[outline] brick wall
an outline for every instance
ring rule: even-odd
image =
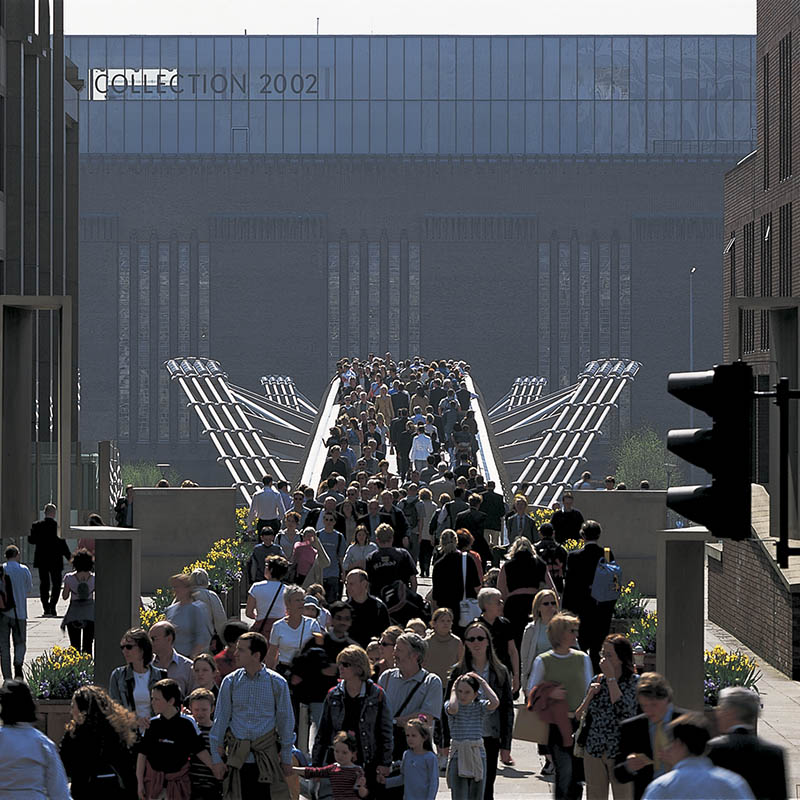
[[[800,619],[800,591],[791,592],[779,573],[761,541],[754,539],[743,542],[725,541],[721,559],[708,558],[708,618],[728,631],[774,667],[793,679],[800,679],[800,626],[793,625],[793,619]]]

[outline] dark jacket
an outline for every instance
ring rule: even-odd
[[[109,694],[111,698],[130,711],[135,711],[134,694],[135,683],[133,675],[133,669],[129,664],[113,669],[109,681]],[[148,688],[151,689],[157,681],[168,677],[167,671],[156,667],[151,664],[149,670]]]
[[[447,607],[453,611],[456,624],[459,618],[459,605],[464,595],[463,564],[462,553],[458,551],[443,556],[434,563],[432,574],[432,597],[437,608]],[[477,594],[475,587],[480,587],[480,579],[474,558],[467,555],[466,562],[467,590],[465,595],[469,598],[475,598]]]
[[[593,583],[598,562],[603,555],[604,547],[594,542],[587,542],[583,548],[568,554],[562,602],[563,609],[571,611],[579,616],[592,613],[598,605],[591,596],[591,588]]]
[[[735,728],[728,733],[710,740],[708,747],[708,756],[715,765],[735,772],[746,780],[756,800],[781,800],[789,796],[787,792],[786,776],[783,750],[778,746],[768,743],[754,734],[750,729],[743,726]]]
[[[335,472],[339,475],[345,478],[345,480],[349,480],[350,476],[350,469],[349,465],[345,459],[339,457],[335,462],[332,458],[328,458],[325,462],[321,474],[321,480],[324,480]]]
[[[54,518],[47,517],[32,524],[28,540],[31,545],[35,545],[34,559],[33,564],[34,568],[62,568],[64,557],[68,560],[72,557],[69,548],[65,540],[59,537],[57,523]]]
[[[491,560],[491,550],[484,536],[484,531],[486,518],[486,514],[476,509],[471,508],[457,514],[456,519],[456,530],[463,528],[468,530],[474,538],[474,544],[472,549],[479,554],[485,569]]]
[[[483,499],[479,509],[486,514],[485,527],[490,530],[501,530],[502,520],[505,514],[505,503],[503,497],[496,492],[487,490],[482,495]]]
[[[365,683],[365,695],[362,701],[359,725],[357,736],[359,746],[358,761],[361,765],[376,765],[389,766],[392,761],[393,735],[391,713],[383,690],[369,679]],[[332,762],[332,741],[335,734],[343,728],[345,714],[344,699],[344,682],[340,681],[326,696],[319,726],[312,750],[312,763],[316,766],[321,766]]]
[[[321,508],[315,508],[310,510],[306,518],[303,528],[310,527],[316,528],[321,513],[323,509]],[[344,516],[334,510],[334,514],[336,518],[334,525],[334,529],[344,535],[346,531],[346,524]]]
[[[518,536],[517,523],[514,521],[517,515],[515,510],[505,516],[507,534],[510,545]],[[524,518],[522,530],[522,535],[529,539],[532,543],[536,540],[537,528],[533,519],[526,514]]]
[[[640,800],[649,783],[653,780],[653,767],[649,765],[634,773],[629,772],[624,763],[628,756],[633,753],[642,754],[652,759],[653,753],[649,731],[649,723],[647,718],[643,713],[624,721],[620,726],[620,747],[615,762],[614,774],[617,780],[622,783],[634,781],[634,800]],[[687,712],[687,710],[673,706],[673,712],[670,721]]]
[[[489,736],[500,740],[500,749],[511,749],[514,718],[514,707],[511,689],[511,678],[506,669],[501,664],[502,675],[498,675],[490,663],[487,681],[489,685],[496,694],[500,702],[498,708],[489,715]],[[451,695],[455,680],[462,674],[457,664],[452,670],[449,677],[444,697],[448,699]],[[443,747],[448,747],[450,743],[449,714],[442,713]]]
[[[135,757],[131,750],[116,736],[104,736],[88,731],[85,727],[78,730],[75,735],[65,734],[60,744],[59,751],[65,770],[71,782],[70,790],[73,800],[95,800],[100,797],[105,800],[134,800],[137,796],[137,785],[134,762]],[[105,778],[97,778],[101,775],[113,775],[115,772],[117,777]]]

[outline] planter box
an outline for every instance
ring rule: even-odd
[[[71,699],[60,700],[37,699],[38,710],[36,727],[58,745],[63,737],[65,728],[71,717]]]
[[[652,672],[656,671],[656,653],[644,653],[644,664],[640,667],[636,667],[637,673],[641,675],[646,672]]]
[[[630,619],[612,619],[609,631],[609,634],[621,634],[626,635],[636,620]]]
[[[228,591],[223,593],[222,600],[226,615],[230,618],[239,618],[241,613],[242,584],[240,580],[236,580]]]

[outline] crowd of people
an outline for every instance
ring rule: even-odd
[[[477,469],[478,442],[463,362],[341,362],[340,417],[325,443],[328,449],[321,486],[292,488],[266,474],[246,517],[260,539],[248,564],[247,622],[226,617],[202,570],[170,579],[175,601],[155,626],[125,631],[120,640],[121,665],[108,677],[108,691],[92,685],[74,693],[71,722],[58,748],[32,727],[35,716],[31,693],[2,663],[7,680],[0,694],[0,752],[20,757],[11,770],[0,770],[0,794],[35,781],[42,797],[73,798],[298,798],[301,790],[336,800],[364,797],[433,800],[443,774],[453,800],[492,800],[499,765],[515,766],[514,740],[538,741],[540,762],[519,765],[552,781],[556,798],[631,798],[783,798],[786,790],[782,753],[754,735],[759,705],[754,693],[736,688],[722,692],[714,740],[706,718],[675,706],[665,677],[637,670],[628,638],[609,632],[613,601],[597,601],[591,589],[600,558],[610,559],[598,522],[583,519],[568,490],[551,522],[537,528],[522,494],[510,506]],[[74,555],[63,593],[73,599],[64,622],[73,645],[91,648],[92,556],[84,549]],[[22,581],[12,553],[6,552],[11,580]],[[583,547],[568,554],[562,542],[578,537]],[[533,718],[541,730],[535,738],[522,729]],[[41,598],[48,614],[54,597],[50,586]]]

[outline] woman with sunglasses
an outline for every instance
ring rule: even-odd
[[[332,743],[334,735],[339,730],[354,731],[357,744],[357,752],[355,762],[363,766],[370,791],[376,791],[378,786],[376,776],[379,768],[387,774],[392,761],[393,736],[391,712],[384,693],[369,677],[370,663],[365,651],[357,645],[348,645],[336,657],[340,681],[326,695],[312,751],[312,765],[323,766],[333,762]]]
[[[451,670],[445,697],[450,697],[456,681],[460,676],[472,672],[482,677],[498,697],[500,706],[485,717],[483,727],[483,739],[486,756],[486,777],[483,796],[484,800],[493,800],[498,758],[501,753],[506,757],[510,757],[513,726],[512,678],[495,653],[489,630],[483,623],[476,621],[465,627],[464,638],[465,650],[461,660]],[[442,718],[444,747],[449,749],[450,733],[446,713]]]
[[[384,630],[379,639],[381,657],[375,664],[373,670],[372,677],[375,682],[383,671],[394,668],[395,664],[394,655],[394,647],[398,638],[403,632],[403,628],[397,625],[393,625]]]
[[[536,657],[528,680],[527,695],[541,683],[554,683],[559,685],[547,691],[551,701],[566,700],[570,723],[573,730],[577,729],[576,713],[586,694],[592,679],[592,665],[588,654],[578,649],[577,639],[580,623],[579,618],[569,613],[557,613],[548,624],[547,632],[552,648]],[[581,775],[581,765],[574,755],[572,742],[567,746],[558,726],[551,723],[548,742],[555,768],[555,784],[554,797],[559,798],[581,798],[582,790],[579,782]]]
[[[525,689],[528,685],[535,658],[552,648],[547,635],[547,625],[559,609],[558,598],[555,592],[549,588],[538,592],[534,598],[530,615],[531,621],[524,629],[520,654],[521,660],[520,686]],[[547,776],[554,774],[555,769],[548,746],[539,744],[538,749],[539,756],[545,756],[545,762],[540,775]]]
[[[155,683],[167,677],[167,672],[152,665],[153,655],[152,643],[147,632],[141,628],[129,629],[124,635],[120,643],[121,651],[126,664],[112,671],[109,681],[109,696],[127,710],[134,712],[140,733],[148,728],[152,716],[151,699],[151,689]]]

